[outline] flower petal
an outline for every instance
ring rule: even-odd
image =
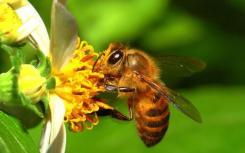
[[[49,147],[49,142],[51,131],[51,120],[47,120],[44,126],[42,133],[40,144],[40,153],[46,153]]]
[[[64,152],[65,148],[66,139],[66,135],[64,126],[64,122],[65,108],[63,100],[59,97],[56,95],[52,94],[50,95],[49,108],[50,108],[49,117],[46,122],[45,125],[42,135],[40,146],[40,152],[43,153],[51,152],[47,150],[52,150],[56,153],[56,151],[54,150],[58,149],[57,151],[58,153],[63,152]]]
[[[27,37],[39,26],[39,22],[38,21],[34,19],[31,19],[27,21],[28,22],[22,24],[21,26],[18,30],[19,37],[16,39],[17,42],[22,40],[23,39]]]
[[[65,153],[66,143],[66,132],[64,124],[60,129],[60,130],[57,136],[54,140],[52,144],[51,143],[49,150],[48,148],[48,153]]]
[[[51,115],[51,129],[50,140],[49,140],[51,145],[51,143],[52,143],[58,134],[64,122],[65,108],[64,103],[62,99],[56,95],[50,95],[50,101],[49,103]]]
[[[27,3],[27,4],[15,10],[19,17],[22,21],[22,23],[29,23],[29,26],[23,26],[26,27],[31,27],[30,29],[25,32],[32,32],[30,33],[31,37],[31,40],[35,42],[32,42],[47,56],[49,53],[49,38],[47,30],[41,18],[38,13],[32,5],[28,2]]]
[[[60,70],[69,60],[71,58],[76,47],[78,31],[78,27],[74,17],[71,14],[65,7],[63,4],[56,0],[53,2],[51,18],[51,32],[50,53],[52,64],[55,70]]]

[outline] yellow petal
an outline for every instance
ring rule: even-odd
[[[6,3],[10,5],[13,9],[16,9],[25,5],[26,5],[27,1],[28,0],[0,0],[0,2]]]
[[[8,4],[0,2],[0,42],[10,44],[16,41],[20,35],[20,34],[18,31],[19,28],[21,27],[22,23],[21,19],[19,18],[15,12]]]

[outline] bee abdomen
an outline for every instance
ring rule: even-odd
[[[165,134],[168,128],[168,123],[170,114],[168,108],[168,104],[165,104],[159,108],[159,105],[157,105],[138,114],[138,116],[136,119],[137,123],[137,127],[139,134],[139,135],[145,144],[146,146],[150,147],[156,144],[161,141],[161,140]]]
[[[168,124],[169,117],[169,113],[165,116],[159,116],[159,120],[147,121],[144,122],[144,125],[151,128],[155,128],[162,127],[166,125],[167,122]],[[162,117],[164,118],[161,118]]]

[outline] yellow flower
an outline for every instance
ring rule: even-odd
[[[47,73],[43,78],[39,69],[31,65],[25,64],[21,65],[18,77],[18,86],[21,92],[35,103],[39,101],[43,96],[48,97],[49,104],[48,114],[46,118],[40,146],[40,153],[65,153],[66,137],[65,122],[69,124],[70,129],[76,133],[85,129],[92,129],[93,126],[98,124],[98,115],[95,113],[101,109],[114,109],[99,99],[94,97],[105,89],[100,82],[103,79],[104,75],[100,73],[92,71],[94,62],[98,55],[88,43],[79,39],[77,35],[78,31],[76,22],[74,18],[64,6],[64,0],[53,0],[51,19],[51,39],[49,40],[48,34],[43,22],[37,12],[27,0],[0,0],[0,34],[1,42],[10,43],[18,42],[27,37],[36,48],[40,49],[50,61],[45,58],[48,62]],[[52,86],[48,87],[51,81]],[[52,83],[53,78],[56,80]],[[51,75],[50,72],[50,65],[51,67]]]
[[[98,57],[98,54],[94,52],[93,47],[89,45],[84,41],[80,42],[78,38],[77,44],[71,59],[62,67],[58,71],[54,66],[52,74],[55,78],[56,82],[56,87],[49,92],[50,96],[50,100],[49,104],[50,108],[50,117],[46,123],[45,131],[43,134],[43,139],[41,145],[41,153],[47,152],[47,147],[50,152],[64,152],[64,148],[59,145],[65,146],[65,130],[63,125],[62,127],[63,121],[69,123],[71,131],[78,132],[84,129],[92,129],[94,125],[98,125],[98,115],[95,113],[101,109],[114,109],[99,99],[94,97],[100,92],[104,91],[104,87],[100,84],[100,80],[103,79],[104,75],[100,73],[96,72],[92,72],[94,61],[94,59]],[[56,145],[63,149],[57,151]]]
[[[96,112],[102,108],[105,109],[114,109],[94,96],[105,89],[100,84],[100,80],[104,77],[102,73],[92,72],[94,61],[98,54],[94,52],[94,48],[83,41],[81,43],[77,35],[77,27],[76,22],[72,15],[68,12],[62,3],[58,0],[54,0],[52,5],[51,24],[51,33],[50,50],[48,54],[51,61],[52,72],[52,76],[55,77],[56,83],[55,88],[49,91],[49,104],[50,112],[45,124],[44,130],[42,137],[40,151],[42,153],[50,152],[61,153],[65,152],[66,137],[66,133],[64,125],[64,121],[70,125],[70,129],[75,132],[81,131],[85,128],[90,129],[99,122]]]
[[[9,3],[7,4],[11,5],[12,8],[16,9],[21,7],[27,4],[27,1],[25,0],[1,0],[0,2]]]
[[[49,43],[48,36],[44,23],[35,9],[27,0],[0,0],[0,43],[11,44],[15,44],[20,42],[26,38],[39,49],[43,51],[46,56],[49,50]]]
[[[65,115],[65,121],[69,123],[72,130],[76,132],[81,131],[85,128],[91,129],[95,125],[98,123],[98,118],[96,112],[101,108],[111,109],[111,107],[107,105],[97,98],[98,99],[94,98],[98,93],[104,90],[104,87],[99,84],[99,81],[104,77],[102,73],[92,72],[92,68],[94,63],[94,59],[99,55],[95,53],[93,47],[87,44],[87,42],[78,40],[78,43],[76,49],[73,54],[73,58],[59,71],[53,74],[56,78],[57,83],[55,88],[53,92],[64,100],[66,110]]]
[[[18,31],[22,24],[21,20],[16,13],[8,4],[0,2],[0,42],[4,43],[18,41],[19,37],[20,38],[24,36],[19,36],[22,34]]]

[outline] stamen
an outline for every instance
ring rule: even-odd
[[[55,89],[56,94],[60,96],[65,102],[66,110],[65,121],[70,124],[71,131],[78,132],[84,129],[89,129],[93,128],[93,126],[98,124],[98,117],[96,113],[100,108],[107,109],[113,109],[112,107],[104,103],[99,99],[94,98],[99,92],[104,91],[104,87],[101,85],[100,81],[104,78],[103,74],[96,72],[91,72],[95,61],[94,60],[95,57],[98,57],[98,54],[94,52],[93,46],[88,45],[88,43],[84,41],[80,42],[79,38],[76,46],[77,48],[74,52],[73,58],[67,64],[59,73],[55,74],[56,78],[57,85]]]

